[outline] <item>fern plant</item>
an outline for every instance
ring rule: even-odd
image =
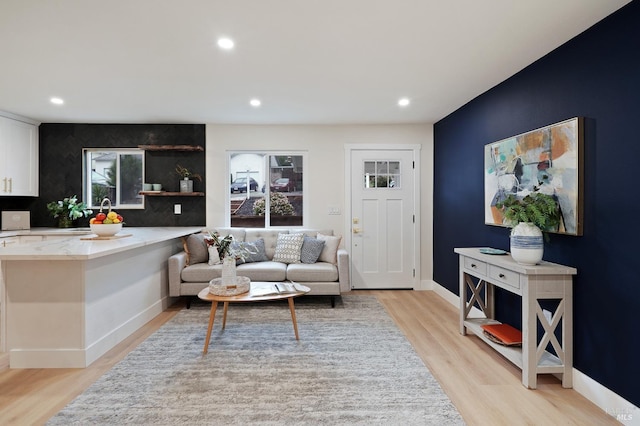
[[[521,199],[510,193],[503,201],[496,203],[496,207],[502,210],[506,226],[513,227],[521,222],[534,223],[541,231],[557,231],[559,226],[561,217],[559,207],[557,202],[552,196],[538,192],[534,192]]]

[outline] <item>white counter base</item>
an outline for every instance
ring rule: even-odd
[[[2,259],[2,267],[5,281],[6,307],[6,340],[9,357],[10,368],[82,368],[89,365],[169,306],[167,259],[181,248],[180,240],[173,236],[163,241],[155,241],[142,245],[134,244],[128,248],[102,256],[85,259],[55,260],[47,259],[19,260]]]

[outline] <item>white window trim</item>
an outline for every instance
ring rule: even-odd
[[[309,195],[307,192],[309,187],[308,180],[308,158],[309,152],[305,150],[262,150],[253,149],[249,150],[226,150],[225,175],[228,179],[231,174],[230,166],[231,156],[235,154],[263,154],[267,156],[282,156],[286,155],[297,156],[302,156],[303,160],[303,210],[302,214],[304,223],[300,226],[291,227],[281,226],[271,226],[269,222],[269,216],[265,218],[265,228],[281,229],[296,228],[301,229],[307,227],[309,207]],[[229,188],[229,182],[226,182],[224,213],[226,227],[231,227],[231,217],[230,206],[231,196]],[[265,197],[270,191],[269,182],[265,182],[266,187],[265,192]],[[269,210],[268,199],[267,197],[266,204],[267,211]],[[268,171],[268,164],[265,165]]]
[[[118,154],[140,154],[142,157],[142,180],[144,181],[146,175],[145,171],[146,163],[145,151],[137,148],[83,148],[82,153],[83,172],[82,175],[83,199],[88,201],[89,207],[95,209],[101,206],[92,206],[91,200],[88,189],[88,184],[90,184],[91,168],[91,163],[87,161],[87,155],[91,152],[112,152]],[[114,208],[125,210],[143,210],[145,207],[145,198],[143,195],[141,204],[118,204],[113,200],[111,200]]]

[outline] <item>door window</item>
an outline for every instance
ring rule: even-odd
[[[400,161],[388,160],[379,160],[375,161],[364,161],[363,168],[364,172],[363,183],[365,189],[380,188],[401,188],[401,182],[400,178],[401,174],[400,165]]]

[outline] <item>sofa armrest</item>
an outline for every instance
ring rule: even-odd
[[[337,262],[339,278],[340,288],[340,292],[348,292],[351,290],[350,285],[350,265],[349,254],[345,248],[339,248],[337,252]]]
[[[182,251],[171,256],[168,260],[168,268],[169,290],[169,297],[177,297],[181,295],[181,271],[186,267],[187,261],[187,256],[186,252]]]

